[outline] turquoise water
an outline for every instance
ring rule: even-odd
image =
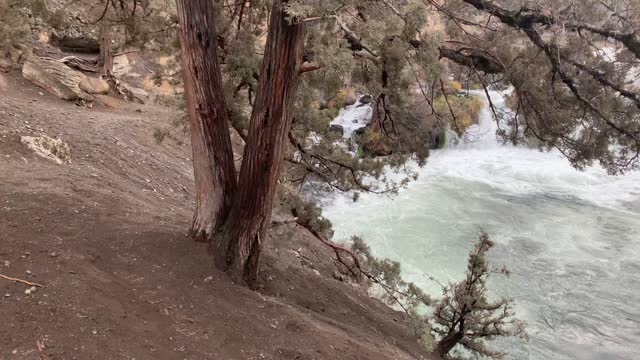
[[[472,142],[433,152],[426,167],[419,170],[420,178],[394,198],[363,195],[356,204],[346,197],[339,197],[325,208],[324,213],[333,223],[336,231],[335,240],[346,240],[353,234],[363,236],[377,255],[400,260],[407,278],[438,294],[438,287],[425,277],[428,272],[442,282],[460,280],[465,269],[466,256],[473,246],[480,228],[485,229],[497,244],[490,255],[494,265],[505,265],[513,272],[511,277],[497,279],[493,287],[496,296],[514,297],[519,317],[528,322],[529,342],[505,341],[496,344],[514,359],[640,359],[640,173],[619,177],[608,176],[602,169],[594,168],[581,172],[574,170],[559,154],[501,145],[495,141],[495,126],[486,108],[479,124],[466,135]],[[501,95],[493,92],[492,97],[498,105],[503,103]]]

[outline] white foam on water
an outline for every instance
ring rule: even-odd
[[[496,295],[513,297],[517,302],[519,315],[528,321],[531,340],[527,343],[507,340],[499,343],[516,359],[636,359],[640,351],[640,260],[640,172],[621,176],[610,176],[598,166],[582,171],[574,170],[561,154],[500,144],[495,135],[496,126],[489,108],[485,106],[479,124],[469,130],[468,136],[473,142],[433,152],[425,168],[419,170],[420,178],[393,198],[363,194],[356,204],[347,197],[338,197],[325,208],[324,213],[334,224],[336,241],[345,241],[352,235],[362,235],[377,255],[400,260],[405,276],[438,295],[438,287],[425,278],[426,272],[445,282],[460,279],[464,271],[466,257],[480,228],[486,229],[497,244],[491,259],[497,265],[506,264],[514,273],[509,279],[497,279],[493,287]],[[503,106],[504,99],[501,94],[492,91],[491,96],[495,106]]]
[[[366,126],[371,120],[373,110],[371,106],[367,104],[360,104],[360,97],[358,97],[357,101],[352,105],[346,107],[340,110],[339,114],[329,125],[340,125],[344,130],[343,137],[346,139],[350,138],[355,131]]]

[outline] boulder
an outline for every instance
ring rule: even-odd
[[[135,102],[142,104],[145,104],[149,99],[149,93],[143,89],[132,87],[128,87],[128,91],[130,95],[130,99]]]
[[[335,132],[341,135],[342,137],[344,134],[344,127],[340,125],[336,124],[332,124],[331,126],[330,124],[330,130],[331,132]]]
[[[81,80],[79,84],[79,88],[89,94],[106,94],[111,90],[108,82],[102,79],[91,77],[86,76],[85,78]]]
[[[369,104],[373,101],[373,97],[370,95],[363,95],[359,100],[360,105],[364,105]]]
[[[87,76],[55,60],[35,57],[31,56],[25,61],[22,72],[23,77],[53,94],[65,100],[88,99],[92,98],[79,88],[79,84]]]

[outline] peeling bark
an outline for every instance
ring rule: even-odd
[[[290,24],[286,19],[283,9],[283,1],[277,0],[273,5],[266,48],[261,70],[259,87],[251,116],[249,131],[239,178],[239,190],[235,199],[233,208],[224,229],[222,236],[227,249],[227,270],[233,279],[254,287],[257,279],[258,267],[262,246],[270,220],[273,200],[275,193],[279,172],[292,120],[291,112],[299,81],[299,77],[303,56],[305,24]]]
[[[183,73],[190,124],[196,194],[196,207],[190,235],[198,241],[212,241],[214,232],[223,224],[229,213],[236,190],[236,175],[220,70],[218,62],[215,26],[212,22],[214,9],[213,3],[208,0],[179,0],[176,2],[180,27],[179,34],[182,50]]]

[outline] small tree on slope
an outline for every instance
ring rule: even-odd
[[[503,299],[492,301],[488,299],[487,288],[487,282],[491,274],[509,275],[505,268],[497,269],[492,269],[489,265],[486,254],[494,245],[486,233],[481,233],[478,242],[473,251],[469,254],[466,275],[463,281],[443,287],[443,299],[435,303],[433,313],[430,319],[432,329],[439,338],[436,349],[443,356],[447,355],[458,345],[471,352],[483,356],[494,358],[502,358],[506,354],[489,349],[484,343],[487,340],[492,340],[498,337],[516,336],[526,339],[523,322],[516,319],[511,299]]]
[[[485,343],[498,337],[519,337],[526,340],[525,323],[515,318],[512,301],[508,299],[488,300],[487,282],[492,274],[508,276],[507,268],[494,269],[490,267],[486,254],[494,245],[485,232],[480,235],[476,245],[469,255],[466,274],[462,281],[446,286],[442,285],[443,297],[437,300],[426,294],[414,283],[405,281],[402,277],[400,263],[384,258],[379,258],[373,255],[370,248],[358,237],[352,237],[351,249],[360,262],[350,265],[344,261],[340,262],[347,270],[358,275],[364,275],[365,285],[369,286],[370,291],[391,306],[398,306],[413,320],[416,336],[421,347],[429,352],[436,351],[446,359],[456,359],[456,348],[464,349],[471,353],[497,359],[504,357],[505,353],[491,350]],[[422,315],[426,308],[433,309],[431,313]]]

